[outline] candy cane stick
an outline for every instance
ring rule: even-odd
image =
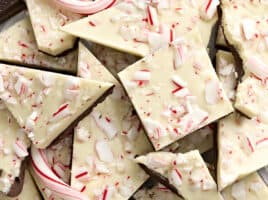
[[[107,8],[111,7],[116,1],[117,0],[101,0],[89,1],[71,0],[54,0],[57,4],[73,12],[83,14],[91,14],[96,13]]]
[[[78,191],[72,188],[67,184],[60,179],[54,174],[50,168],[47,163],[47,157],[46,159],[44,150],[34,148],[33,146],[31,149],[31,164],[33,169],[35,173],[39,178],[42,183],[50,190],[54,193],[53,194],[67,200],[89,200],[88,198]]]

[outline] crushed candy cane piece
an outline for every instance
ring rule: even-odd
[[[206,101],[208,104],[212,104],[212,105],[217,103],[220,99],[219,91],[220,89],[219,84],[217,80],[210,80],[206,83],[205,88],[205,95]]]
[[[248,40],[255,38],[256,28],[256,24],[254,20],[248,19],[244,19],[242,22],[242,27],[245,38]]]
[[[259,57],[255,56],[251,56],[247,61],[245,64],[245,65],[247,69],[248,70],[252,73],[259,78],[263,80],[267,78],[268,78],[268,67]]]
[[[218,0],[207,0],[207,1],[202,10],[201,11],[201,17],[206,20],[208,20],[212,19],[214,15],[215,15],[217,11],[217,7],[220,3],[220,1]]]
[[[96,149],[99,159],[104,162],[112,162],[114,159],[113,154],[109,146],[109,145],[106,141],[102,140],[101,140],[96,142]]]
[[[16,154],[19,158],[23,158],[29,155],[27,150],[27,146],[24,142],[20,140],[16,140],[16,141],[13,146],[14,150]]]
[[[182,184],[182,176],[181,172],[177,169],[176,168],[174,169],[170,172],[170,176],[169,178],[170,182],[176,186],[176,187],[180,187]]]

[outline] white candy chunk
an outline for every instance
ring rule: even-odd
[[[159,27],[159,21],[158,16],[157,9],[151,6],[147,6],[147,12],[148,22],[150,26],[151,26],[153,30],[158,31]]]
[[[238,181],[240,182],[236,183],[232,186],[232,197],[237,200],[246,200],[246,194],[245,185],[243,181]]]
[[[268,67],[261,59],[256,56],[251,56],[247,61],[245,64],[245,65],[247,69],[248,70],[258,77],[262,79],[264,79],[268,77]]]
[[[242,22],[242,27],[244,35],[247,40],[253,39],[256,32],[256,24],[254,20],[248,19],[244,19]]]
[[[174,65],[175,69],[179,68],[185,61],[186,60],[186,56],[187,50],[185,45],[181,44],[176,44],[174,47]],[[176,41],[172,42],[174,43],[178,42]]]
[[[110,172],[110,171],[104,163],[97,161],[95,162],[96,172],[98,173],[105,174],[109,174]]]
[[[221,67],[219,70],[219,74],[224,76],[228,76],[229,75],[233,72],[234,72],[235,68],[234,64],[230,64],[228,65],[224,65],[224,67]]]
[[[15,85],[14,86],[15,89],[18,95],[21,95],[26,93],[30,84],[30,81],[29,81],[25,78],[21,76],[18,76],[18,79]]]
[[[38,112],[37,111],[33,111],[31,115],[27,118],[25,126],[27,127],[25,128],[32,130],[34,127],[36,123],[36,120],[38,120]]]
[[[129,197],[129,194],[133,193],[132,192],[131,188],[127,187],[129,186],[121,185],[119,188],[119,193],[124,197]]]
[[[4,83],[2,75],[0,75],[0,92],[2,92],[6,89],[4,87]]]
[[[113,159],[113,154],[109,146],[108,142],[107,142],[103,140],[99,141],[97,141],[96,144],[96,150],[100,160],[104,162],[112,162],[114,158]]]
[[[66,104],[61,104],[63,105],[59,106],[58,110],[57,110],[52,114],[52,118],[48,121],[50,122],[54,122],[64,118],[70,115],[71,115],[71,111],[70,110],[69,105],[68,103],[64,103]]]
[[[27,156],[28,156],[27,146],[23,141],[19,140],[18,140],[14,143],[13,148],[15,152],[18,157],[23,158]]]
[[[183,97],[190,96],[191,95],[189,89],[185,88],[183,88],[173,93],[176,97],[181,98],[185,98]]]
[[[77,139],[82,142],[88,141],[88,140],[90,136],[89,131],[82,127],[79,127],[77,130],[76,135],[77,133]]]
[[[201,11],[201,17],[206,20],[209,20],[213,18],[217,11],[217,7],[220,3],[220,1],[218,0],[207,0],[207,1],[204,5],[204,6]]]
[[[173,169],[170,173],[169,177],[169,181],[176,187],[180,187],[182,184],[182,176],[178,169]]]
[[[149,81],[151,79],[151,75],[150,71],[146,70],[142,70],[135,72],[133,76],[134,80],[141,81]]]
[[[50,76],[46,74],[40,74],[39,77],[40,82],[46,87],[50,87],[54,85],[52,84],[54,84],[56,80],[55,79],[53,76]]]
[[[205,95],[206,101],[208,104],[212,104],[212,105],[217,103],[220,99],[219,90],[219,84],[217,80],[211,80],[207,82],[205,88]]]
[[[149,137],[156,138],[158,139],[166,135],[167,134],[165,129],[161,124],[161,123],[154,121],[150,119],[144,119],[143,122],[146,129],[148,133]]]
[[[99,112],[95,111],[93,111],[92,114],[91,114],[95,121],[98,127],[105,132],[109,139],[111,139],[115,137],[118,132],[118,130],[113,126],[115,125],[113,125],[111,120],[102,116]]]

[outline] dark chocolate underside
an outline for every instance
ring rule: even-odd
[[[20,0],[0,0],[0,23],[4,21],[17,13],[22,10],[26,8],[25,4]]]
[[[159,182],[165,186],[169,189],[174,193],[180,197],[183,198],[178,192],[176,188],[169,182],[168,178],[167,178],[159,173],[155,171],[150,169],[146,166],[142,164],[140,164],[140,165],[145,172]]]
[[[18,177],[15,178],[15,181],[11,187],[7,195],[7,196],[11,197],[15,197],[19,195],[21,192],[23,188],[24,183],[24,179],[27,162],[26,159],[23,161],[22,161],[20,169],[20,173]]]

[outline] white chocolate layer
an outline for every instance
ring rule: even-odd
[[[162,152],[149,153],[147,155],[136,158],[137,162],[147,166],[151,170],[155,171],[159,173],[168,179],[169,183],[173,185],[177,189],[178,193],[186,199],[195,200],[200,200],[200,197],[207,200],[223,200],[222,196],[217,190],[217,186],[215,182],[210,174],[208,169],[199,152],[196,150],[183,154],[177,154]]]
[[[15,178],[20,176],[21,171],[21,164],[22,162],[28,154],[27,148],[30,146],[30,142],[26,135],[20,128],[16,121],[11,114],[7,109],[4,104],[0,100],[0,161],[1,159],[0,165],[0,169],[1,173],[0,178],[0,191],[4,193],[8,193],[15,180]]]
[[[94,108],[93,112],[82,120],[75,129],[72,169],[71,186],[83,192],[91,199],[123,200],[127,199],[145,182],[148,177],[144,171],[132,160],[134,156],[146,153],[152,150],[151,145],[140,127],[140,123],[137,117],[133,112],[133,109],[119,83],[91,53],[87,49],[81,42],[79,45],[79,64],[78,75],[86,79],[106,81],[115,84],[114,92],[107,97],[105,101]]]
[[[91,41],[100,44],[132,54],[141,56],[145,56],[159,48],[164,46],[168,46],[169,42],[182,34],[180,33],[186,34],[193,29],[199,28],[205,45],[207,45],[209,40],[211,31],[217,19],[216,7],[219,3],[219,0],[208,1],[210,0],[188,1],[166,0],[161,0],[161,2],[157,3],[136,0],[131,2],[126,1],[102,12],[87,17],[65,26],[61,29],[68,33]]]
[[[36,67],[38,66],[42,68],[47,69],[75,73],[77,68],[77,51],[73,51],[64,56],[54,57],[41,52],[38,49],[29,17],[25,15],[25,17],[17,22],[12,26],[0,33],[0,60],[3,61],[10,62],[16,64],[23,64],[29,65],[32,67]]]
[[[37,148],[45,148],[58,136],[67,128],[83,113],[88,109],[109,89],[113,86],[112,84],[86,80],[70,76],[24,68],[1,64],[0,67],[0,83],[0,96],[7,106],[20,126],[22,127]]]
[[[26,2],[30,16],[31,22],[34,32],[37,44],[39,50],[55,56],[73,47],[76,39],[75,37],[65,33],[59,29],[64,25],[79,19],[81,16],[65,10],[59,7],[51,0],[26,0]]]
[[[266,185],[258,174],[259,173],[254,173],[250,175],[237,182],[230,186],[225,189],[222,193],[225,200],[253,200],[268,199],[268,189]]]
[[[268,127],[266,124],[262,124],[258,121],[254,120],[250,120],[237,114],[233,114],[225,118],[220,121],[218,126],[218,154],[217,173],[217,177],[219,190],[223,189],[227,186],[255,171],[267,165],[268,161],[263,157],[268,154]]]
[[[179,44],[172,47],[162,49],[134,64],[119,73],[120,78],[143,124],[148,135],[156,150],[160,149],[222,117],[233,111],[232,106],[230,102],[223,91],[222,86],[218,79],[205,49],[198,34],[193,30]]]

